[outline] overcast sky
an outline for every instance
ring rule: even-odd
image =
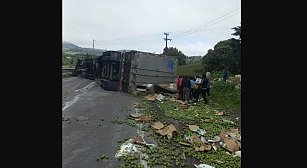
[[[119,50],[124,49],[148,52],[162,53],[165,44],[163,32],[170,32],[169,38],[174,38],[170,43],[168,40],[168,47],[175,47],[188,56],[201,55],[205,55],[209,49],[213,48],[216,43],[236,36],[231,35],[234,31],[230,28],[240,26],[241,18],[241,0],[63,0],[63,41],[71,42],[81,47],[87,47],[92,48],[92,40],[95,39],[95,48],[111,50]]]

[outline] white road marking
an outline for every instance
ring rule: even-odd
[[[88,90],[96,84],[96,82],[93,82],[84,87],[80,89],[75,90],[74,92],[76,95],[73,100],[69,101],[64,103],[64,107],[62,108],[62,112],[63,111],[76,102],[80,99],[80,97],[86,93],[87,93]]]

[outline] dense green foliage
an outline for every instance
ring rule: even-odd
[[[163,54],[177,58],[177,62],[178,64],[177,63],[178,66],[185,65],[186,65],[186,56],[180,51],[176,48],[170,47],[169,48],[165,48]]]
[[[215,71],[213,70],[220,71],[227,69],[233,73],[240,73],[241,52],[241,45],[239,41],[233,38],[227,40],[218,42],[214,47],[214,50],[210,49],[209,49],[207,54],[203,57],[203,64],[207,66],[206,67],[207,71]]]
[[[74,55],[63,52],[62,55],[62,64],[63,66],[67,66],[74,67],[76,65],[77,61],[77,59],[91,58],[90,57],[92,56],[88,54],[74,54]]]
[[[241,26],[236,26],[238,27],[231,28],[235,30],[235,31],[236,32],[231,35],[238,36],[239,36],[240,41],[241,39]]]
[[[237,89],[236,86],[237,85],[233,82],[217,81],[218,82],[214,82],[211,89],[211,98],[212,100],[225,108],[235,112],[241,112],[241,89]]]
[[[230,73],[237,74],[241,73],[241,40],[240,42],[241,34],[241,26],[237,26],[239,27],[231,28],[235,30],[235,33],[231,34],[238,37],[239,35],[239,39],[232,38],[230,39],[218,42],[214,47],[214,49],[209,49],[206,55],[204,56],[202,61],[204,65],[204,71],[223,71],[224,69],[228,69]]]

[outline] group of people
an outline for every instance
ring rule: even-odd
[[[187,101],[188,103],[193,102],[198,102],[200,94],[201,94],[206,104],[208,104],[208,99],[210,96],[210,91],[211,83],[210,76],[210,72],[206,72],[208,73],[202,75],[202,77],[196,76],[192,76],[180,75],[177,82],[177,86],[179,93],[179,100]]]

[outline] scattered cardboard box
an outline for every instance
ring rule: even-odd
[[[154,128],[158,130],[162,129],[164,127],[163,123],[161,123],[160,121],[155,123],[151,126]]]

